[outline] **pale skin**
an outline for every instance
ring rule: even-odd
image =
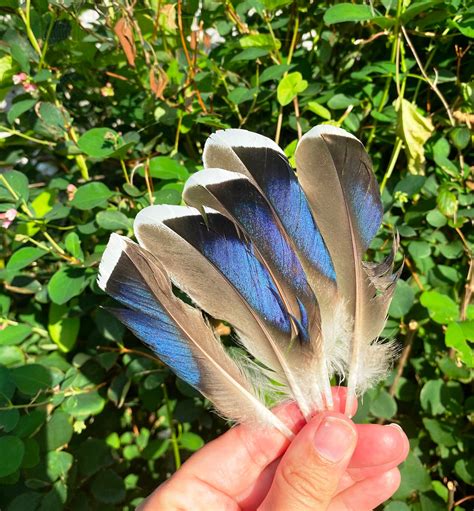
[[[294,402],[283,405],[273,410],[297,436],[291,443],[277,430],[241,425],[233,428],[197,452],[167,481],[160,486],[138,507],[139,511],[370,511],[391,497],[400,484],[400,475],[397,467],[406,457],[409,450],[408,439],[398,425],[356,424],[341,413],[345,405],[346,389],[337,386],[333,391],[335,411],[319,413],[307,424]]]

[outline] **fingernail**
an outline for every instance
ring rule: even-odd
[[[393,423],[386,425],[389,427],[391,427],[398,430],[400,433],[404,434],[404,432],[400,425],[399,425],[395,423]]]
[[[330,462],[335,463],[341,461],[346,455],[349,449],[353,446],[355,438],[355,432],[346,421],[335,417],[326,417],[322,422],[315,434],[314,443],[316,450],[320,456]]]

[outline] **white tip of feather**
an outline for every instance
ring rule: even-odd
[[[283,150],[271,139],[262,135],[242,129],[228,129],[224,130],[220,130],[213,134],[207,139],[204,150],[206,152],[206,146],[219,145],[224,145],[230,147],[268,148],[284,154]]]
[[[200,215],[199,211],[193,207],[172,205],[157,205],[155,206],[150,206],[143,209],[138,213],[134,221],[134,230],[136,230],[143,225],[156,224],[161,224],[165,221],[171,218],[177,218],[189,216],[195,216]]]
[[[99,287],[103,290],[105,290],[108,281],[114,269],[127,245],[127,238],[113,233],[110,238],[101,260],[99,267],[99,275],[97,281]]]
[[[196,216],[202,216],[199,210],[193,207],[189,206],[165,205],[158,205],[156,206],[150,206],[145,208],[138,213],[134,221],[134,227],[135,235],[137,235],[137,230],[144,225],[161,225],[167,220],[174,218],[178,218]],[[203,207],[204,211],[209,214],[214,213],[219,213],[215,209],[208,207]]]
[[[187,190],[194,187],[200,186],[205,187],[205,186],[228,181],[240,179],[247,179],[245,176],[239,173],[216,168],[208,168],[192,174],[188,179],[185,184],[183,192],[183,196],[185,196]]]
[[[350,138],[359,141],[356,137],[347,131],[339,127],[327,124],[322,124],[324,125],[319,125],[314,127],[310,130],[303,136],[301,140],[308,138],[318,138],[324,135],[334,135],[342,137]]]

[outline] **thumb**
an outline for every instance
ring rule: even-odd
[[[337,489],[339,481],[347,467],[357,442],[357,434],[354,424],[344,415],[332,412],[324,412],[315,417],[300,431],[282,458],[277,470],[271,488],[258,511],[323,511],[327,509]]]

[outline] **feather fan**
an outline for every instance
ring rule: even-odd
[[[381,223],[383,212],[379,191],[367,153],[356,138],[339,128],[325,125],[311,129],[300,141],[295,154],[297,170],[293,170],[282,150],[271,139],[243,130],[222,130],[210,136],[203,151],[204,170],[192,175],[185,186],[184,199],[190,206],[151,206],[140,211],[133,226],[139,245],[113,234],[100,265],[99,286],[124,306],[113,313],[183,379],[200,390],[223,415],[237,421],[256,421],[272,425],[291,438],[291,432],[266,408],[259,396],[271,391],[277,399],[295,399],[307,419],[318,410],[332,407],[330,380],[334,375],[348,379],[347,414],[351,409],[355,398],[384,375],[393,356],[393,343],[379,341],[399,272],[392,272],[399,239],[395,238],[390,255],[380,264],[363,261],[365,254]],[[239,362],[229,356],[200,311],[233,325],[238,340],[249,356]],[[171,282],[189,296],[195,306],[187,305],[173,294]]]

